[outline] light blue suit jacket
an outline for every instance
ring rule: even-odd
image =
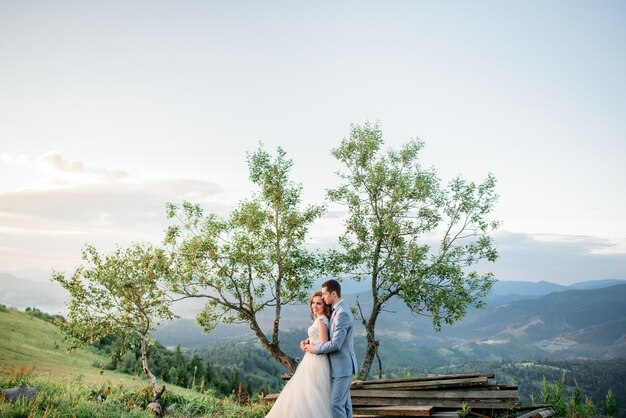
[[[330,318],[329,331],[330,338],[328,342],[314,346],[314,351],[318,354],[327,354],[330,362],[330,371],[332,377],[352,376],[357,372],[357,364],[353,340],[353,316],[350,310],[342,299],[335,308]]]

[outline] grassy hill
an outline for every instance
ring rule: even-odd
[[[38,374],[53,375],[51,376],[74,378],[78,375],[82,375],[85,383],[93,383],[101,381],[103,377],[122,381],[129,386],[136,386],[140,384],[136,377],[118,374],[110,371],[102,371],[93,365],[104,363],[105,359],[92,348],[88,347],[68,354],[66,350],[68,346],[62,335],[54,325],[38,318],[16,310],[9,309],[0,313],[0,333],[3,337],[0,341],[0,371],[4,373],[21,369],[31,369]]]
[[[53,324],[23,312],[0,305],[0,390],[21,385],[37,387],[37,400],[33,403],[0,401],[0,416],[103,416],[152,416],[145,408],[150,401],[150,392],[146,390],[147,381],[144,375],[134,376],[101,369],[98,365],[107,363],[107,359],[90,346],[68,354],[63,336]],[[211,394],[205,394],[168,384],[163,401],[164,406],[176,403],[176,409],[169,416],[199,417],[204,416],[263,417],[266,411],[262,405],[240,406],[230,399],[219,399]]]

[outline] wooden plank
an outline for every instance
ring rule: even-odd
[[[263,403],[273,402],[278,398],[279,394],[277,393],[275,394],[268,394],[263,397]]]
[[[354,414],[373,414],[376,416],[384,416],[388,417],[393,416],[400,416],[404,417],[409,416],[414,416],[429,417],[433,406],[390,406],[388,407],[357,408],[353,408]]]
[[[444,408],[461,408],[464,403],[468,403],[467,404],[471,409],[480,410],[506,410],[516,408],[519,406],[519,402],[483,402],[479,401],[459,402],[446,400],[444,401],[437,401],[437,403],[441,405],[434,405]]]
[[[460,411],[443,411],[439,410],[437,411],[431,412],[431,417],[434,418],[456,418],[460,417]]]
[[[414,382],[420,381],[439,380],[449,380],[469,378],[484,376],[488,378],[492,378],[495,376],[491,374],[471,373],[473,374],[464,374],[442,375],[422,376],[406,378],[386,379],[375,380],[355,381],[352,383],[359,383],[364,385],[386,383],[391,383]]]
[[[376,418],[380,417],[379,415],[363,414],[353,414],[353,418]]]
[[[375,397],[402,398],[429,399],[475,399],[479,400],[484,399],[519,399],[519,394],[517,390],[474,390],[470,389],[464,390],[441,390],[401,391],[353,389],[350,392],[352,398]]]
[[[546,418],[551,417],[555,415],[555,411],[550,407],[548,408],[538,408],[529,412],[519,415],[515,418]]]
[[[465,386],[483,386],[487,384],[488,380],[487,376],[476,376],[478,377],[451,379],[428,380],[422,381],[412,381],[383,383],[369,383],[361,385],[355,382],[351,387],[353,388],[374,389],[398,389],[409,390],[430,389]]]
[[[512,400],[504,401],[488,400],[490,401],[472,400],[444,399],[427,399],[405,398],[352,398],[352,403],[354,407],[383,406],[402,406],[413,405],[417,406],[430,405],[440,408],[460,408],[465,402],[470,408],[477,409],[511,409],[519,406],[519,402]]]

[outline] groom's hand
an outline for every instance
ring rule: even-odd
[[[305,346],[304,351],[305,351],[311,354],[316,354],[314,348],[313,344],[309,344]]]

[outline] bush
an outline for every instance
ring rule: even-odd
[[[27,307],[24,312],[32,316],[43,320],[50,323],[55,324],[55,323],[58,319],[62,319],[63,318],[58,315],[52,315],[45,313],[38,309],[34,307],[33,308]]]
[[[563,372],[561,379],[550,385],[545,377],[543,379],[543,387],[541,391],[541,402],[544,404],[550,404],[554,409],[556,416],[574,418],[584,418],[597,416],[597,408],[592,399],[588,396],[584,396],[578,384],[569,398],[564,388],[565,376],[565,372]],[[609,416],[614,416],[617,409],[616,403],[611,389],[606,395],[605,408],[605,413]],[[532,393],[531,398],[534,404],[535,397]]]
[[[615,397],[612,389],[609,389],[606,396],[604,404],[605,414],[610,417],[615,417],[617,414],[617,406],[616,399]]]

